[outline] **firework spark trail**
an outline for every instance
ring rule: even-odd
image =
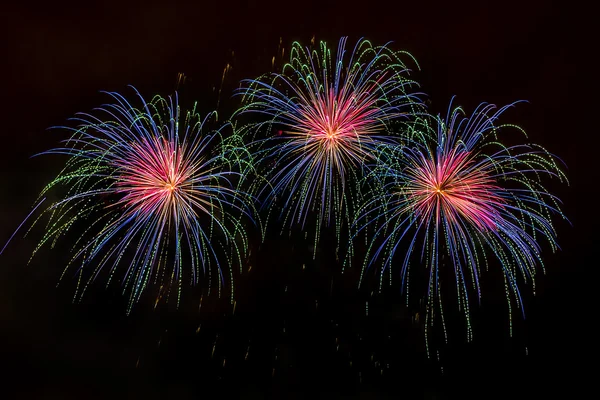
[[[35,212],[41,205],[46,199],[47,198],[42,198],[34,207],[23,221],[22,221],[9,238],[5,244],[1,250],[0,248],[0,255],[2,254],[9,244],[14,237],[23,226]]]
[[[273,207],[275,198],[282,198],[284,226],[298,224],[304,229],[308,216],[316,212],[315,252],[321,229],[334,221],[339,245],[341,225],[351,220],[353,204],[361,194],[347,188],[357,177],[367,161],[374,159],[378,146],[393,141],[388,129],[391,122],[422,110],[416,93],[410,93],[417,84],[408,78],[408,69],[402,58],[414,60],[408,53],[394,52],[386,46],[376,47],[366,40],[359,40],[348,58],[346,50],[346,38],[341,38],[333,62],[331,51],[323,41],[317,49],[305,48],[296,42],[292,45],[289,63],[285,64],[281,73],[273,73],[254,80],[244,81],[240,93],[243,97],[244,104],[238,113],[256,113],[266,116],[268,121],[250,124],[252,134],[280,128],[279,135],[254,141],[257,157],[263,159],[266,184],[258,189],[258,195],[268,207]]]
[[[51,205],[35,220],[34,225],[45,215],[49,214],[47,229],[32,256],[45,244],[55,245],[57,239],[75,225],[87,224],[73,247],[74,255],[62,275],[77,261],[78,289],[74,298],[79,298],[103,270],[109,269],[109,282],[117,275],[118,266],[129,260],[123,275],[118,278],[122,283],[124,293],[129,292],[129,312],[150,282],[160,283],[161,288],[176,287],[178,303],[184,275],[195,285],[204,273],[210,283],[213,266],[218,272],[219,294],[226,277],[225,265],[231,270],[233,263],[241,263],[248,249],[245,218],[252,224],[252,198],[241,189],[252,163],[237,133],[227,135],[223,133],[228,124],[209,134],[202,132],[214,113],[202,119],[194,108],[181,119],[177,96],[167,99],[157,96],[148,104],[137,92],[142,108],[134,108],[122,95],[109,93],[114,102],[96,110],[97,115],[81,114],[74,119],[80,125],[76,128],[65,128],[75,133],[60,147],[42,154],[63,154],[69,157],[65,168],[42,192],[41,197],[56,187],[65,187],[68,193]],[[86,280],[82,278],[84,271],[91,272]]]
[[[382,260],[381,281],[386,270],[391,274],[391,266],[401,249],[406,251],[400,263],[402,286],[408,297],[409,267],[413,253],[420,253],[420,259],[429,269],[427,324],[433,323],[433,309],[437,302],[445,331],[440,291],[441,285],[440,269],[447,266],[442,260],[444,256],[448,258],[454,274],[459,307],[465,314],[467,321],[467,336],[471,339],[469,286],[475,290],[479,302],[481,298],[481,272],[488,267],[487,253],[492,253],[502,267],[510,318],[513,302],[522,310],[522,303],[518,279],[531,280],[535,291],[534,277],[537,265],[543,266],[538,240],[545,237],[554,252],[557,248],[556,233],[551,221],[552,214],[557,214],[566,219],[560,210],[558,199],[547,191],[540,181],[543,174],[567,182],[566,177],[557,164],[555,157],[539,146],[531,144],[506,147],[497,140],[498,130],[509,127],[521,129],[513,125],[496,125],[498,119],[512,104],[498,109],[492,104],[481,104],[469,118],[460,108],[453,109],[451,104],[446,119],[437,118],[434,122],[437,127],[437,140],[426,140],[435,136],[426,133],[402,146],[388,147],[379,160],[379,164],[366,179],[380,181],[380,190],[371,192],[372,197],[361,210],[357,223],[358,231],[370,225],[375,226],[363,272],[378,260]],[[432,126],[426,122],[420,126]]]

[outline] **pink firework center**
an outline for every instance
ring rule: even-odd
[[[438,224],[443,217],[451,226],[457,226],[462,218],[482,231],[497,229],[497,222],[500,217],[498,212],[504,208],[505,200],[497,194],[501,189],[496,185],[494,180],[480,164],[476,168],[471,152],[454,149],[448,154],[439,154],[436,160],[421,158],[418,165],[411,169],[410,173],[413,177],[413,186],[408,189],[416,214],[426,219],[434,217]]]
[[[323,168],[329,163],[344,177],[346,168],[352,165],[359,165],[369,158],[373,158],[369,147],[377,140],[372,136],[382,130],[383,126],[382,122],[375,118],[377,111],[373,109],[374,99],[359,101],[355,98],[345,99],[340,94],[338,99],[334,98],[331,89],[327,95],[322,98],[311,99],[311,103],[301,107],[299,114],[292,117],[295,122],[292,130],[286,131],[296,143],[294,152],[306,155],[311,155],[313,165],[324,174],[328,173]]]
[[[375,107],[377,99],[373,94],[375,88],[366,89],[358,95],[350,95],[345,88],[336,94],[334,88],[328,88],[324,93],[307,97],[301,96],[297,115],[288,115],[293,122],[293,129],[286,133],[296,136],[300,136],[299,140],[307,140],[307,145],[315,144],[328,152],[335,151],[342,151],[353,158],[357,158],[358,154],[367,152],[361,150],[361,142],[368,143],[374,140],[368,136],[378,133],[383,127],[381,121],[376,117],[381,113],[379,109]]]
[[[168,140],[163,137],[152,137],[151,139],[143,138],[138,142],[132,144],[129,156],[119,160],[118,166],[122,172],[115,192],[125,195],[117,204],[123,205],[132,212],[140,213],[146,216],[157,212],[161,214],[163,218],[169,218],[170,212],[180,214],[183,210],[193,213],[190,201],[192,197],[192,176],[195,168],[190,164],[185,154],[185,149],[173,140]]]

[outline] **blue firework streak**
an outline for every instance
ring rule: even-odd
[[[168,296],[174,286],[179,301],[183,282],[197,283],[204,274],[210,283],[217,279],[219,294],[228,274],[233,286],[232,265],[243,262],[248,246],[244,219],[251,216],[253,199],[240,189],[252,165],[239,135],[225,132],[234,129],[230,124],[210,133],[205,133],[205,125],[216,116],[212,113],[203,118],[193,109],[182,116],[176,95],[167,99],[157,96],[147,103],[136,90],[140,106],[136,108],[118,93],[108,93],[114,102],[95,110],[93,114],[79,114],[74,120],[79,126],[67,129],[74,133],[61,147],[43,153],[67,155],[68,160],[63,170],[42,192],[40,198],[61,187],[59,200],[48,206],[34,223],[49,214],[46,230],[32,257],[46,244],[54,245],[59,237],[77,226],[84,233],[75,240],[72,258],[65,270],[75,269],[79,282],[75,297],[80,299],[89,285],[103,271],[108,271],[108,282],[120,280],[124,293],[129,293],[129,311],[150,284],[160,284],[158,299]],[[213,268],[218,274],[213,278]]]
[[[342,224],[351,220],[353,205],[362,194],[358,192],[357,177],[367,161],[375,160],[378,146],[393,141],[388,128],[392,122],[422,110],[414,90],[416,83],[408,78],[408,69],[403,59],[415,60],[406,52],[393,52],[388,46],[373,46],[368,40],[359,40],[351,53],[346,51],[346,38],[342,38],[334,55],[323,41],[316,49],[306,48],[296,41],[291,47],[289,63],[284,65],[281,73],[271,73],[254,80],[243,81],[240,93],[243,97],[244,104],[238,112],[263,115],[267,120],[249,125],[253,134],[266,133],[267,138],[254,141],[251,146],[258,159],[263,161],[263,179],[267,184],[258,188],[258,195],[267,207],[273,207],[275,198],[281,199],[283,227],[298,225],[304,230],[309,215],[316,215],[315,252],[322,228],[335,223],[339,247]]]
[[[518,280],[532,281],[534,290],[536,266],[543,266],[539,241],[544,238],[553,250],[557,249],[556,232],[551,220],[553,213],[565,218],[559,207],[559,200],[547,191],[540,181],[544,175],[567,182],[557,163],[557,159],[541,147],[533,144],[505,146],[498,141],[499,130],[509,128],[522,129],[512,125],[497,125],[498,118],[513,104],[501,108],[483,103],[468,118],[460,107],[452,109],[451,103],[446,118],[418,119],[414,127],[424,133],[395,148],[389,147],[382,151],[379,164],[367,178],[369,182],[377,181],[380,189],[370,192],[372,199],[360,210],[357,224],[362,230],[371,225],[373,233],[365,264],[366,269],[379,260],[382,264],[380,284],[386,270],[395,265],[399,266],[403,289],[408,297],[408,279],[411,260],[428,266],[426,336],[432,321],[436,303],[445,329],[441,296],[441,268],[451,268],[454,274],[459,307],[466,314],[468,338],[472,337],[469,313],[471,302],[469,295],[471,287],[479,302],[482,290],[480,279],[482,270],[488,268],[488,256],[493,256],[502,268],[510,316],[513,303],[522,309],[521,295]]]

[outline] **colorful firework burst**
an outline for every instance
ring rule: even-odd
[[[292,44],[289,63],[284,65],[281,73],[272,73],[254,80],[244,81],[240,92],[243,96],[244,105],[238,112],[264,114],[268,121],[251,125],[253,134],[266,128],[268,139],[255,140],[256,153],[263,162],[265,181],[269,183],[259,189],[258,195],[268,206],[273,206],[275,197],[283,200],[281,216],[285,226],[299,224],[303,231],[309,215],[316,214],[315,252],[322,227],[329,226],[334,221],[339,245],[342,223],[350,221],[352,205],[360,195],[356,190],[347,190],[367,161],[374,159],[377,147],[392,140],[388,129],[391,122],[420,110],[420,103],[415,93],[410,92],[417,84],[408,78],[408,69],[402,58],[406,57],[414,61],[408,53],[392,51],[388,46],[373,46],[369,41],[359,40],[348,58],[345,38],[341,38],[333,60],[331,51],[323,41],[317,49],[305,48],[297,42]]]
[[[467,317],[467,336],[471,339],[469,288],[474,289],[479,302],[481,298],[481,272],[488,269],[488,256],[492,254],[502,268],[510,316],[513,301],[522,310],[522,303],[518,279],[530,280],[533,284],[537,265],[543,266],[539,239],[547,239],[553,251],[557,248],[556,233],[551,221],[551,214],[563,215],[559,207],[559,200],[547,191],[540,181],[543,174],[567,181],[553,156],[539,146],[531,144],[506,147],[497,141],[498,130],[505,127],[519,128],[513,125],[496,125],[498,118],[512,104],[499,109],[489,104],[481,104],[469,119],[461,108],[450,108],[446,120],[437,117],[437,141],[434,134],[425,134],[403,146],[388,149],[368,179],[380,181],[380,189],[361,211],[358,219],[361,229],[370,225],[376,226],[365,264],[366,269],[377,260],[383,260],[380,278],[382,284],[385,270],[391,274],[391,266],[399,255],[403,291],[408,295],[409,268],[413,253],[420,253],[420,263],[428,266],[427,311],[426,326],[432,324],[436,301],[446,335],[440,291],[443,268],[452,268],[460,307]],[[415,126],[419,129],[432,125],[422,118]]]
[[[60,199],[46,209],[34,224],[45,214],[50,215],[46,230],[33,255],[46,243],[55,244],[59,237],[75,227],[83,232],[73,246],[74,255],[62,275],[77,263],[78,287],[75,297],[80,299],[88,286],[102,271],[106,271],[109,284],[117,275],[129,297],[129,311],[150,283],[159,284],[161,289],[157,299],[165,298],[176,285],[178,303],[184,279],[196,284],[203,273],[210,283],[214,267],[220,293],[228,271],[233,286],[232,265],[242,262],[247,249],[248,239],[245,232],[245,216],[251,217],[252,199],[240,189],[251,165],[239,136],[223,132],[233,127],[229,124],[207,135],[205,125],[214,118],[214,112],[203,118],[193,109],[182,118],[177,96],[167,99],[157,96],[148,103],[136,92],[141,102],[141,108],[133,107],[122,95],[109,93],[115,102],[96,110],[98,115],[81,114],[74,119],[78,124],[72,137],[65,141],[65,146],[51,150],[44,154],[63,154],[69,157],[64,169],[42,192],[40,197],[46,196],[51,189],[64,188]],[[127,264],[123,271],[116,267]]]

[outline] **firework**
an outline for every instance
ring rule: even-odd
[[[129,297],[129,311],[149,284],[160,284],[159,298],[166,297],[175,286],[179,302],[182,283],[188,281],[195,285],[203,274],[209,282],[217,279],[220,291],[228,273],[232,283],[231,268],[234,263],[241,263],[247,249],[244,216],[250,216],[251,200],[241,189],[249,164],[238,135],[223,133],[231,124],[210,133],[204,132],[209,121],[213,121],[214,114],[208,114],[204,119],[193,109],[182,116],[177,97],[167,99],[157,96],[148,103],[138,94],[141,105],[138,109],[117,93],[109,93],[114,102],[96,110],[94,114],[80,114],[75,119],[77,126],[63,147],[50,150],[45,154],[63,154],[69,158],[63,170],[41,193],[42,198],[54,189],[60,199],[47,207],[34,223],[38,223],[43,215],[50,215],[47,227],[34,255],[46,244],[54,244],[59,237],[75,228],[83,233],[74,240],[73,256],[62,275],[73,266],[78,279],[76,298],[81,298],[87,287],[105,270],[108,281],[119,280]]]
[[[387,46],[376,47],[366,40],[359,40],[351,53],[346,52],[346,39],[342,38],[333,59],[331,49],[322,41],[317,49],[305,48],[297,42],[292,45],[289,62],[283,66],[282,72],[269,74],[255,80],[244,81],[240,90],[244,103],[239,113],[253,113],[267,117],[265,121],[251,124],[251,133],[266,132],[267,139],[259,139],[254,142],[257,157],[262,160],[266,185],[260,188],[258,195],[268,207],[273,207],[275,197],[282,201],[281,217],[284,221],[284,227],[299,224],[303,231],[310,214],[316,216],[315,252],[321,228],[335,224],[338,240],[342,223],[350,220],[352,205],[360,194],[355,190],[347,190],[366,162],[373,159],[377,147],[391,140],[388,130],[390,123],[419,109],[418,98],[411,91],[416,84],[407,78],[408,70],[403,58],[413,59],[408,53],[391,51]]]
[[[365,264],[365,269],[378,260],[382,260],[381,283],[386,270],[391,273],[391,265],[399,265],[403,291],[408,294],[409,266],[414,254],[420,256],[418,263],[428,266],[427,309],[427,325],[431,325],[434,311],[438,310],[444,326],[441,296],[441,274],[444,268],[450,268],[454,275],[459,307],[466,314],[468,337],[472,335],[469,319],[470,291],[474,291],[478,302],[481,298],[481,274],[495,258],[502,268],[510,316],[513,303],[522,309],[518,279],[534,282],[536,266],[543,266],[539,241],[545,239],[553,250],[557,248],[556,233],[551,221],[552,213],[564,217],[560,210],[558,199],[547,191],[539,180],[545,175],[567,181],[559,168],[555,157],[539,146],[533,144],[504,146],[497,139],[499,130],[510,127],[520,129],[513,125],[497,125],[498,118],[511,105],[498,109],[493,105],[481,104],[470,118],[459,108],[450,107],[446,119],[437,118],[433,124],[424,119],[416,122],[416,129],[427,131],[427,126],[436,126],[437,135],[431,130],[405,145],[391,149],[381,159],[379,165],[367,179],[380,181],[380,189],[360,212],[357,223],[363,228],[370,225],[376,226]]]

